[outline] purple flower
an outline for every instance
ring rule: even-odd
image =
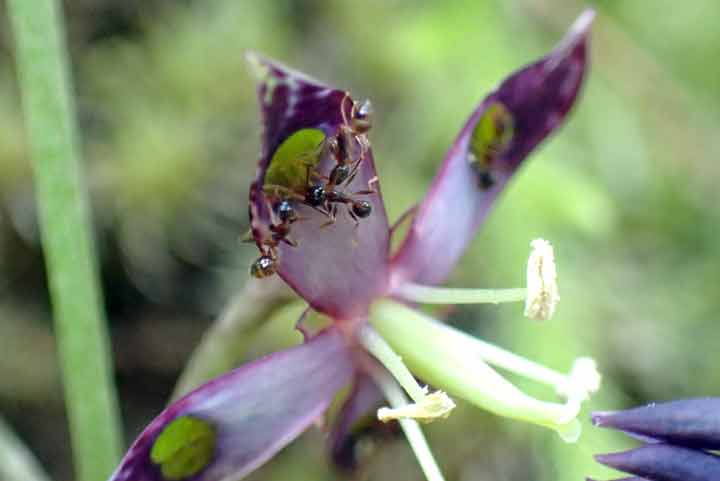
[[[255,278],[277,274],[307,302],[312,310],[328,317],[328,326],[316,334],[307,331],[305,344],[256,360],[206,384],[168,407],[141,433],[110,480],[115,481],[234,480],[251,472],[319,419],[341,388],[353,387],[328,435],[334,460],[351,467],[354,463],[350,436],[359,421],[386,399],[391,404],[377,412],[380,421],[399,420],[429,479],[442,479],[416,423],[445,418],[455,405],[447,393],[421,387],[414,377],[498,414],[550,427],[570,441],[579,436],[578,412],[582,403],[600,382],[591,360],[579,358],[569,375],[560,374],[433,320],[413,308],[415,303],[437,303],[527,301],[525,310],[531,318],[549,318],[557,301],[554,264],[549,243],[537,240],[529,263],[527,288],[498,290],[436,288],[447,278],[502,190],[530,152],[560,126],[573,105],[586,75],[588,33],[595,12],[582,14],[556,49],[545,57],[509,76],[477,106],[451,147],[426,197],[405,217],[410,227],[396,252],[391,252],[390,241],[396,230],[389,225],[367,133],[373,127],[370,103],[353,101],[348,92],[332,88],[254,53],[247,57],[259,79],[258,93],[264,127],[259,165],[250,192],[251,233],[261,253],[250,269]],[[565,401],[559,403],[540,401],[524,394],[490,367],[490,363],[554,387]]]
[[[643,477],[631,479],[646,479],[650,481],[707,481],[720,479],[720,457],[708,451],[720,449],[720,398],[701,398],[659,403],[653,403],[647,406],[615,412],[597,412],[592,415],[593,425],[617,429],[645,442],[644,446],[625,452],[595,456],[599,462],[619,470]]]

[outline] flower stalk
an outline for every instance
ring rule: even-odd
[[[41,232],[61,363],[65,396],[68,412],[77,480],[82,481],[98,481],[105,478],[119,459],[122,445],[115,389],[112,381],[109,342],[103,310],[92,238],[88,199],[82,172],[74,106],[72,101],[60,3],[56,0],[11,0],[8,5],[14,35],[23,108],[33,166]]]
[[[428,481],[444,481],[444,478],[428,444],[417,421],[413,419],[400,417],[398,421],[425,476]],[[391,377],[384,373],[380,372],[375,372],[372,377],[388,401],[394,409],[400,409],[408,405],[408,400],[400,387]]]

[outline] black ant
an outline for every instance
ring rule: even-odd
[[[269,228],[271,232],[270,238],[262,242],[263,254],[251,264],[250,272],[253,277],[262,278],[275,274],[277,269],[277,247],[282,242],[294,247],[298,244],[289,237],[291,225],[299,219],[292,201],[298,201],[331,218],[327,225],[335,222],[338,204],[344,204],[355,223],[360,224],[358,219],[368,217],[372,211],[372,205],[369,201],[353,199],[350,195],[336,190],[336,186],[347,185],[354,179],[369,147],[367,139],[364,135],[372,128],[373,107],[368,99],[360,103],[353,101],[349,120],[345,113],[345,100],[351,98],[346,94],[341,103],[343,121],[336,136],[326,139],[326,149],[334,157],[336,164],[328,175],[326,185],[311,183],[311,177],[319,175],[308,165],[305,192],[298,192],[293,189],[280,185],[265,185],[264,187],[272,197],[281,199],[272,205],[272,211],[280,223],[271,222]],[[357,192],[353,195],[367,195],[376,192],[371,185],[378,180],[374,178],[368,182],[368,190]],[[353,159],[353,142],[359,146],[360,151],[358,159]]]
[[[294,247],[298,244],[288,237],[291,224],[299,220],[296,210],[290,201],[286,199],[283,199],[274,204],[272,211],[280,221],[279,223],[271,223],[269,227],[271,233],[271,237],[262,243],[262,247],[267,249],[264,254],[254,261],[250,268],[250,272],[253,277],[260,278],[268,277],[276,272],[276,263],[277,257],[276,250],[281,241]]]
[[[250,269],[250,274],[254,277],[259,279],[271,276],[276,273],[277,267],[277,258],[274,251],[270,250],[268,253],[261,256],[252,263]]]
[[[369,99],[359,103],[353,101],[349,120],[346,115],[344,105],[346,99],[350,99],[349,95],[345,95],[341,104],[343,122],[337,135],[327,140],[327,149],[333,156],[336,162],[328,177],[328,190],[333,190],[335,186],[349,183],[353,180],[366,153],[370,149],[367,139],[364,135],[372,128],[373,108]],[[353,141],[359,145],[360,152],[359,156],[353,163],[352,146]]]

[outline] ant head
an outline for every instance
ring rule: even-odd
[[[285,199],[280,201],[275,204],[274,209],[275,213],[282,222],[292,222],[297,220],[297,214],[293,205],[289,200]]]
[[[370,101],[366,99],[360,103],[354,103],[351,113],[350,126],[353,131],[358,134],[363,134],[371,130],[374,110]]]
[[[325,202],[326,198],[326,193],[324,187],[321,185],[314,185],[307,188],[305,195],[305,202],[311,206],[316,207],[321,206]]]
[[[263,255],[253,262],[250,268],[250,272],[252,276],[258,279],[267,277],[275,274],[277,267],[275,258],[269,255]]]
[[[355,215],[360,218],[365,218],[369,216],[372,212],[372,206],[370,202],[363,200],[353,202],[352,206],[352,210]]]

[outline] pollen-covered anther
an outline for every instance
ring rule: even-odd
[[[550,243],[543,239],[536,239],[531,242],[532,249],[527,266],[527,295],[524,316],[534,320],[550,320],[554,314],[556,306],[560,299],[557,284],[557,276],[553,249]]]
[[[567,380],[566,385],[558,387],[557,394],[569,400],[586,401],[590,395],[598,391],[601,384],[602,377],[597,368],[596,362],[592,359],[587,357],[582,357],[575,360]]]
[[[383,407],[378,410],[377,415],[379,420],[383,422],[387,422],[400,419],[412,419],[424,423],[428,423],[440,419],[444,419],[448,417],[456,405],[448,395],[442,391],[437,391],[428,394],[419,402],[405,405],[398,408],[393,408]]]

